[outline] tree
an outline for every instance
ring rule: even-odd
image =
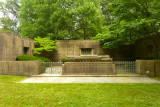
[[[90,2],[87,0],[83,1],[79,0],[81,1],[78,1],[78,5],[76,5],[77,9],[76,7],[76,18],[77,16],[76,23],[76,29],[75,29],[78,33],[78,34],[82,35],[83,39],[88,39],[95,36],[98,32],[102,32],[101,31],[100,27],[101,28],[103,24],[102,20],[103,22],[102,12],[100,8],[100,2],[97,0]]]
[[[100,0],[29,0],[31,1],[26,0],[22,0],[21,2],[20,15],[20,23],[21,35],[24,36],[30,36],[30,38],[33,38],[38,36],[43,37],[49,37],[54,40],[59,39],[79,39],[81,38],[88,39],[94,36],[99,32],[101,31],[101,27],[103,23],[102,20],[102,16],[100,6]]]
[[[158,0],[114,0],[114,2],[110,3],[106,8],[111,10],[111,13],[110,13],[114,19],[111,25],[106,27],[106,32],[104,33],[98,34],[95,38],[95,39],[100,40],[104,43],[104,47],[109,48],[115,48],[121,45],[130,45],[134,44],[137,40],[150,36],[155,36],[155,38],[153,38],[153,40],[155,44],[155,56],[157,59],[158,55],[159,45],[157,44],[160,40],[160,28],[159,24],[160,18],[160,1]]]
[[[46,52],[57,50],[58,48],[56,45],[56,41],[50,40],[50,38],[45,38],[37,37],[37,39],[36,37],[34,42],[35,48],[33,50],[34,54],[40,54],[45,51]]]
[[[113,19],[113,17],[111,15],[111,10],[105,7],[109,6],[107,5],[113,1],[111,0],[101,0],[100,4],[102,12],[102,14],[104,17],[104,24],[105,26],[110,25]]]
[[[4,2],[0,2],[0,12],[3,14],[0,19],[1,25],[0,25],[2,30],[13,33],[14,34],[20,34],[20,30],[18,28],[18,22],[19,24],[18,18],[18,14],[20,6],[19,0],[6,0],[5,4]]]

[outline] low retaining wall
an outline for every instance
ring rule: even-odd
[[[7,61],[3,61],[1,62],[0,63],[0,74],[5,75],[13,75],[26,76],[37,75],[41,73],[41,65],[39,61],[9,61],[5,62]]]
[[[154,76],[155,77],[160,76],[160,60],[137,60],[136,63],[136,72],[139,74],[143,75]]]
[[[66,63],[62,65],[62,75],[115,75],[115,64],[114,64],[111,62],[66,62]]]

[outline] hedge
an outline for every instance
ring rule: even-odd
[[[51,62],[51,60],[47,58],[38,56],[26,55],[20,55],[22,56],[17,56],[16,60],[19,61],[38,61],[47,62]]]

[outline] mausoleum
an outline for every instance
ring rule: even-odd
[[[15,61],[17,56],[22,55],[33,55],[32,49],[34,48],[34,41],[30,39],[26,38],[16,35],[11,34],[6,32],[0,31],[0,61]]]
[[[101,42],[99,42],[92,40],[58,40],[57,43],[58,49],[53,55],[53,56],[52,60],[55,61],[61,61],[62,58],[68,58],[72,60],[74,58],[72,57],[77,57],[77,58],[81,56],[81,58],[84,57],[82,58],[87,58],[91,57],[91,59],[98,58],[97,55],[105,55],[105,52],[100,43]]]

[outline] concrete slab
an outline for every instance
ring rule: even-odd
[[[158,81],[148,77],[31,77],[27,79],[20,82],[21,83],[160,83],[160,81]]]
[[[55,74],[43,73],[39,75],[32,75],[32,77],[147,77],[147,75],[140,75],[135,73],[129,74],[123,74],[109,75],[69,75]]]

